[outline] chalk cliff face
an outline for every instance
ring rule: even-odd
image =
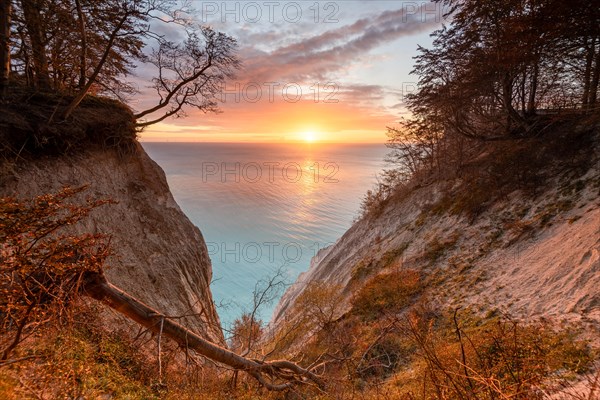
[[[483,310],[499,308],[516,317],[544,317],[559,320],[582,321],[600,328],[600,237],[600,147],[597,142],[587,174],[577,178],[557,177],[544,187],[544,192],[531,199],[516,191],[495,202],[473,221],[462,215],[435,209],[442,196],[439,183],[411,190],[394,198],[379,214],[358,221],[333,245],[320,251],[313,259],[309,268],[284,294],[273,315],[271,327],[275,329],[302,311],[294,309],[294,302],[312,282],[321,282],[342,287],[345,306],[340,309],[342,313],[350,308],[352,296],[372,276],[398,268],[418,269],[428,275],[429,297],[445,307],[453,307],[474,305]]]
[[[164,172],[138,144],[136,154],[120,157],[116,150],[92,150],[81,152],[73,156],[46,157],[20,162],[8,173],[4,172],[0,184],[0,195],[9,195],[24,198],[57,191],[65,186],[89,185],[89,189],[81,194],[82,198],[90,196],[96,199],[112,199],[118,203],[103,206],[93,211],[92,215],[81,226],[74,228],[82,232],[110,234],[114,255],[108,260],[106,274],[109,281],[154,308],[168,315],[182,317],[177,321],[216,342],[223,342],[223,336],[209,287],[212,275],[211,264],[202,234],[181,211],[170,192]]]

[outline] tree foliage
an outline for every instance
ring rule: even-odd
[[[83,275],[87,272],[99,272],[109,252],[109,239],[106,235],[96,234],[74,235],[65,233],[64,228],[82,220],[94,209],[109,202],[104,200],[89,200],[83,206],[66,203],[69,199],[83,191],[86,187],[76,188],[66,188],[55,194],[39,196],[29,201],[24,201],[13,198],[0,198],[0,241],[1,245],[0,284],[0,325],[3,332],[12,332],[7,343],[1,343],[0,359],[5,360],[26,334],[32,331],[40,324],[51,321],[67,312],[67,304],[77,294],[82,282]]]
[[[156,105],[138,111],[135,116],[142,120],[139,126],[146,126],[172,116],[185,116],[183,107],[191,107],[207,112],[217,111],[215,96],[225,79],[230,78],[240,63],[235,56],[236,41],[227,35],[193,23],[191,4],[167,0],[20,0],[15,1],[11,13],[3,13],[1,17],[11,27],[10,38],[0,37],[10,50],[9,54],[2,53],[10,61],[2,67],[11,69],[10,78],[42,91],[57,91],[65,95],[66,104],[53,118],[68,118],[88,93],[106,94],[124,100],[129,96],[138,92],[137,84],[127,80],[137,66],[143,66],[144,76],[151,70],[155,78],[149,78],[158,97]]]
[[[439,0],[450,7],[452,23],[433,33],[434,40],[432,49],[421,48],[413,72],[419,75],[419,92],[408,97],[408,106],[414,114],[443,129],[472,138],[489,140],[504,136],[526,136],[537,131],[541,120],[536,115],[554,112],[560,109],[593,108],[597,106],[598,81],[592,77],[600,71],[600,58],[593,59],[600,50],[600,11],[588,1],[563,2],[552,0],[513,0],[502,2],[475,0]]]
[[[450,23],[433,32],[433,44],[431,48],[420,47],[412,73],[418,76],[418,91],[406,96],[405,103],[412,116],[399,122],[398,126],[388,127],[389,169],[384,172],[377,187],[366,194],[361,211],[363,216],[380,209],[387,199],[402,186],[427,184],[437,179],[462,178],[467,164],[488,152],[500,152],[500,147],[493,149],[494,143],[542,137],[566,121],[572,121],[586,115],[597,114],[600,110],[598,95],[600,76],[600,8],[597,1],[576,0],[569,3],[557,0],[510,0],[501,2],[484,0],[435,0],[443,5]]]

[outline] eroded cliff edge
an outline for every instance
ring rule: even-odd
[[[497,189],[481,187],[480,180],[465,191],[464,178],[446,181],[440,180],[407,188],[398,192],[379,210],[358,221],[333,245],[320,251],[312,261],[309,269],[286,291],[273,314],[271,328],[277,331],[303,312],[296,307],[298,300],[311,284],[320,283],[339,288],[343,305],[339,310],[340,316],[351,309],[353,296],[376,275],[412,269],[428,277],[425,281],[427,298],[441,307],[475,307],[485,313],[496,308],[513,316],[527,319],[548,318],[557,321],[578,321],[594,329],[600,329],[600,232],[600,137],[596,126],[595,133],[580,134],[573,132],[557,139],[559,153],[539,153],[543,167],[539,172],[545,183],[533,185],[534,195],[512,184],[519,178],[511,175],[515,169],[514,161],[527,166],[531,159],[522,157],[500,166],[499,175],[510,183],[497,198],[487,193]],[[491,170],[493,155],[484,154],[467,167],[476,170]],[[568,151],[563,149],[576,140],[583,141]],[[534,143],[530,148],[543,147]]]
[[[116,148],[97,148],[81,151],[71,155],[29,158],[4,167],[0,184],[0,195],[24,198],[55,192],[66,186],[78,187],[84,185],[90,185],[81,198],[110,199],[117,202],[97,209],[83,224],[74,229],[83,233],[102,233],[110,235],[114,255],[108,260],[106,274],[111,282],[151,306],[170,316],[179,317],[178,322],[218,343],[223,343],[223,336],[209,287],[212,276],[212,269],[206,246],[200,230],[191,223],[176,203],[169,189],[164,172],[146,153],[138,143],[133,154],[124,155]]]

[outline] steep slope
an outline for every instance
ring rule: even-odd
[[[275,328],[296,317],[295,302],[311,283],[318,282],[342,287],[343,312],[350,309],[352,296],[376,274],[414,268],[426,276],[427,296],[442,305],[451,307],[475,305],[483,311],[498,308],[518,317],[545,317],[582,321],[600,327],[600,295],[596,289],[600,284],[600,151],[597,137],[591,143],[576,151],[585,153],[579,161],[572,161],[573,155],[565,156],[565,162],[575,165],[572,169],[562,166],[547,174],[549,178],[534,195],[518,189],[508,191],[484,206],[476,196],[486,197],[486,188],[470,187],[466,195],[460,181],[440,181],[399,191],[378,211],[358,221],[333,245],[323,250],[312,260],[310,268],[286,291],[273,315],[272,324]],[[548,157],[549,166],[555,161]]]
[[[111,242],[114,253],[108,261],[107,277],[113,283],[151,306],[169,315],[183,317],[177,321],[216,342],[223,342],[219,319],[214,306],[209,288],[212,274],[210,259],[201,233],[181,211],[171,194],[163,171],[145,152],[138,143],[135,154],[123,156],[114,148],[79,151],[71,156],[43,156],[16,163],[10,172],[3,172],[0,189],[0,195],[5,196],[29,197],[56,191],[65,186],[89,185],[89,189],[82,193],[82,197],[90,196],[96,199],[111,199],[117,202],[97,209],[77,230],[93,233],[97,232],[111,235]]]

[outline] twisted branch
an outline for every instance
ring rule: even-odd
[[[162,334],[166,335],[182,346],[195,350],[199,354],[214,361],[248,373],[267,389],[275,391],[282,391],[299,384],[311,384],[324,389],[324,382],[313,372],[287,360],[263,361],[244,357],[211,342],[188,330],[165,315],[155,310],[128,294],[109,283],[102,273],[90,272],[85,277],[83,287],[84,294],[101,302],[156,333],[162,330]]]

